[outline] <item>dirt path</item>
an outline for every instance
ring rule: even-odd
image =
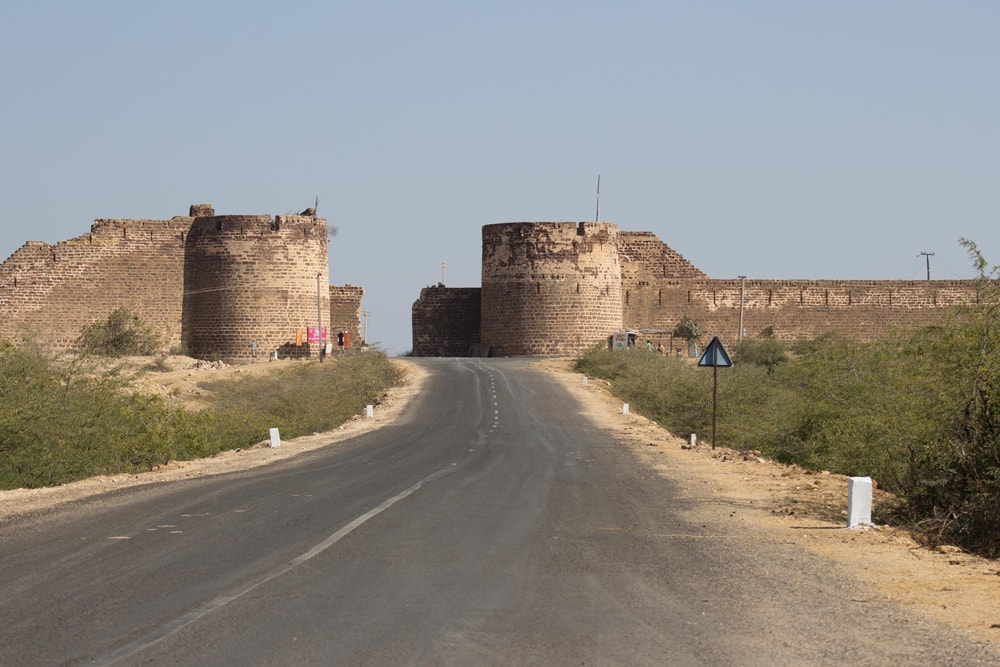
[[[847,478],[840,475],[816,474],[723,449],[689,448],[687,440],[675,437],[639,415],[623,415],[621,403],[608,393],[606,384],[591,380],[585,388],[580,375],[570,372],[568,361],[539,361],[540,367],[552,374],[579,400],[582,414],[632,450],[651,470],[677,483],[691,499],[724,500],[721,520],[742,522],[761,531],[763,538],[793,543],[833,561],[870,586],[873,596],[889,597],[920,615],[966,630],[976,638],[1000,646],[1000,562],[977,558],[952,549],[930,550],[919,546],[905,531],[883,527],[861,530],[846,530]],[[266,447],[264,441],[253,448],[221,454],[206,460],[171,463],[147,474],[98,477],[54,488],[0,492],[0,521],[28,512],[52,508],[61,503],[128,486],[228,472],[258,466],[348,438],[391,422],[419,391],[427,372],[408,360],[394,360],[407,370],[406,385],[391,390],[370,419],[356,418],[335,431],[282,442],[281,448]],[[183,367],[149,376],[147,388],[195,407],[204,397],[201,381],[268,370],[266,363],[252,367],[209,367],[175,358],[172,363]]]

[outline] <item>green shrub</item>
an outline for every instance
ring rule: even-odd
[[[787,362],[789,358],[784,343],[772,338],[754,339],[743,338],[735,347],[733,353],[733,360],[737,363],[748,363],[764,367],[770,374],[778,364]]]
[[[683,359],[670,355],[645,354],[632,350],[610,350],[605,346],[595,346],[575,362],[575,370],[592,377],[605,379],[611,382],[613,392],[627,402],[638,412],[656,420],[673,433],[703,432],[705,425],[711,425],[711,376]]]
[[[372,350],[335,357],[324,364],[308,363],[293,366],[265,376],[218,382],[208,385],[217,396],[213,410],[220,419],[230,415],[238,422],[242,415],[254,415],[260,422],[252,428],[267,431],[262,425],[281,428],[284,437],[295,437],[331,429],[363,411],[366,405],[378,403],[386,389],[397,384],[401,378],[399,369],[381,351]],[[238,423],[229,428],[240,428]]]
[[[345,356],[326,364],[306,363],[273,374],[213,384],[214,402],[208,409],[194,413],[169,405],[160,397],[137,394],[130,389],[134,378],[115,368],[101,370],[85,357],[48,357],[35,346],[0,344],[0,485],[2,489],[56,485],[94,475],[146,471],[170,461],[209,456],[223,450],[247,447],[267,439],[269,427],[279,427],[286,438],[332,429],[362,411],[365,405],[377,402],[387,388],[399,382],[401,372],[379,351]]]
[[[77,342],[78,347],[86,353],[104,356],[117,357],[127,355],[144,355],[151,354],[159,348],[159,339],[137,314],[127,307],[119,307],[109,314],[106,320],[95,322],[85,327]]]
[[[900,499],[895,513],[933,540],[949,541],[988,556],[1000,556],[1000,287],[997,268],[988,271],[974,244],[965,242],[981,276],[979,304],[956,310],[946,325],[897,334],[879,341],[859,345],[832,333],[793,345],[791,355],[775,340],[744,341],[734,349],[734,368],[718,370],[717,444],[755,451],[784,462],[851,475],[871,476]],[[576,371],[611,381],[612,391],[638,411],[682,437],[711,430],[711,372],[675,358],[608,350],[602,347],[588,351],[576,362]]]

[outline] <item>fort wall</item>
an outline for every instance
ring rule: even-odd
[[[750,280],[710,278],[650,232],[621,232],[611,223],[507,223],[483,227],[483,285],[481,291],[481,344],[495,356],[575,354],[622,328],[640,330],[642,337],[678,349],[682,345],[670,335],[685,316],[698,321],[706,341],[716,334],[728,345],[739,339],[741,310],[744,335],[750,338],[772,336],[780,340],[808,339],[828,332],[838,332],[863,342],[891,335],[894,331],[943,323],[951,307],[977,303],[976,280],[939,281]],[[476,298],[472,287],[461,293],[441,286],[432,294],[425,289],[414,308],[414,355],[467,354],[474,329],[466,306]],[[455,313],[461,312],[462,326],[455,326]]]
[[[706,274],[692,264],[679,253],[663,242],[651,232],[628,232],[624,231],[620,233],[621,251],[622,279],[624,284],[647,284],[651,281],[667,279],[708,278]]]
[[[448,288],[440,286],[423,288],[419,297],[412,307],[412,355],[417,356],[448,357],[478,356],[480,346],[481,288]]]
[[[481,311],[481,342],[496,356],[535,356],[572,354],[588,348],[610,331],[622,327],[621,273],[618,226],[612,223],[582,222],[519,222],[483,226],[483,245]]]
[[[627,328],[664,332],[651,337],[669,345],[670,333],[685,316],[699,322],[706,341],[718,334],[725,344],[733,344],[739,339],[741,302],[745,336],[751,338],[772,336],[785,341],[811,338],[827,332],[839,332],[859,341],[869,341],[887,336],[898,330],[941,324],[951,306],[976,304],[978,295],[976,281],[879,281],[793,280],[689,279],[659,281],[640,286],[631,285],[624,294],[624,319]]]
[[[319,346],[298,340],[299,333],[321,322],[332,331],[349,330],[354,340],[360,340],[360,304],[364,289],[348,286],[340,288],[328,285],[327,220],[309,215],[215,215],[210,204],[192,205],[189,215],[164,220],[96,219],[89,234],[55,244],[28,241],[0,266],[0,339],[18,340],[25,333],[52,350],[70,349],[86,325],[103,320],[120,306],[132,309],[161,339],[163,352],[176,350],[204,358],[217,357],[237,361],[254,359],[253,345],[256,341],[256,359],[277,350],[281,356],[318,356]]]
[[[70,347],[87,324],[104,319],[116,308],[126,306],[137,312],[169,349],[181,345],[181,325],[183,305],[183,267],[186,233],[193,219],[188,217],[177,217],[170,220],[96,220],[88,234],[52,245],[41,242],[27,242],[0,266],[0,338],[15,339],[24,333],[33,332],[44,345],[58,350]]]
[[[336,348],[337,342],[336,333],[344,331],[349,332],[352,347],[360,345],[364,342],[361,327],[361,310],[364,291],[362,287],[349,285],[339,286],[330,285],[329,290],[330,314],[330,341]]]
[[[257,350],[278,350],[281,356],[318,356],[318,345],[298,344],[298,329],[329,325],[330,310],[327,259],[327,227],[325,219],[308,216],[227,215],[195,218],[187,236],[184,269],[184,342],[191,356],[250,360],[255,342]]]

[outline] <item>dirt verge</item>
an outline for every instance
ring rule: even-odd
[[[882,526],[847,530],[848,477],[826,473],[815,473],[727,449],[698,446],[690,449],[690,440],[678,438],[642,416],[623,413],[623,404],[609,393],[607,382],[589,380],[585,388],[581,375],[572,373],[570,361],[539,362],[579,400],[582,413],[634,451],[641,460],[664,477],[678,483],[693,499],[710,498],[729,514],[722,519],[742,522],[767,534],[769,538],[793,543],[838,563],[873,590],[922,615],[967,631],[974,637],[1000,646],[1000,562],[968,555],[956,548],[927,549],[919,545],[905,530]]]

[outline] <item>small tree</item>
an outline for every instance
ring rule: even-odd
[[[85,327],[77,342],[80,349],[87,353],[115,357],[132,354],[139,355],[153,354],[159,348],[159,339],[137,314],[127,307],[119,307],[110,314],[106,320],[95,322]]]
[[[684,339],[687,343],[689,354],[695,354],[694,342],[701,334],[701,328],[698,322],[686,316],[678,323],[673,332],[674,336]]]
[[[678,324],[673,331],[673,335],[689,342],[695,340],[701,336],[701,329],[698,322],[688,317],[684,317]]]

